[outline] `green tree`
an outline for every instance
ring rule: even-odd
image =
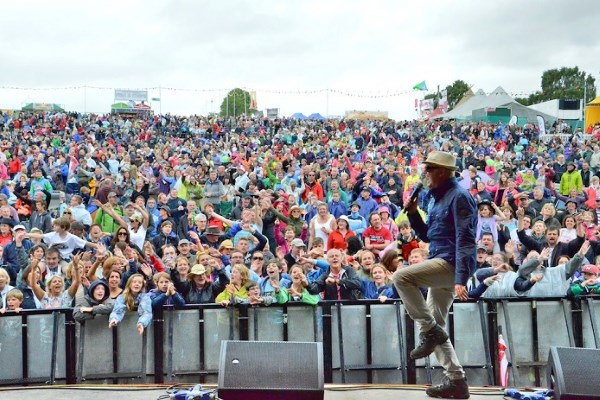
[[[220,115],[225,117],[230,116],[238,116],[245,113],[250,113],[254,111],[250,109],[250,105],[251,99],[250,93],[239,88],[235,88],[229,92],[224,98],[221,104],[220,109]]]
[[[594,77],[584,71],[580,71],[578,67],[570,68],[566,67],[548,70],[543,73],[541,82],[542,92],[546,100],[559,98],[572,99],[583,99],[586,90],[584,102],[586,103],[595,98],[596,94]],[[584,89],[587,84],[587,90]]]
[[[515,99],[525,105],[530,105],[554,99],[583,99],[585,94],[584,104],[596,98],[595,78],[592,75],[582,71],[577,67],[563,67],[559,69],[551,69],[544,72],[541,78],[541,90],[530,95],[527,99],[521,98]]]
[[[453,84],[446,87],[447,95],[449,110],[452,110],[469,89],[469,85],[465,82],[461,80],[456,80]]]

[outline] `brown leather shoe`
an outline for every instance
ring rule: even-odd
[[[411,359],[419,359],[427,356],[431,354],[435,349],[435,347],[446,342],[449,338],[446,332],[438,324],[427,332],[422,332],[420,335],[420,343],[415,349],[411,351],[410,355]]]
[[[466,378],[451,380],[447,377],[444,377],[441,384],[431,387],[426,390],[426,394],[431,397],[437,398],[458,399],[468,399],[470,395],[467,383]]]

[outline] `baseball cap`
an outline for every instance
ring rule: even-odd
[[[586,264],[588,265],[584,265],[581,270],[582,270],[583,273],[588,273],[590,274],[597,275],[599,274],[599,270],[598,267],[592,264]]]
[[[26,230],[25,226],[21,224],[17,224],[19,225],[14,226],[12,230],[13,232],[17,232],[16,231],[21,229],[22,230]]]
[[[297,247],[306,247],[306,245],[302,239],[297,238],[292,240],[291,245]]]
[[[191,244],[191,242],[187,239],[181,239],[180,241],[179,239],[178,245],[180,246],[186,244]]]

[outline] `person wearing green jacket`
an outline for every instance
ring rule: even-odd
[[[596,265],[588,264],[581,267],[582,277],[574,282],[569,288],[567,293],[569,297],[577,298],[583,295],[594,294],[600,294],[600,285],[599,274],[600,270]]]
[[[94,203],[98,208],[95,214],[94,223],[100,225],[103,231],[101,232],[116,233],[120,226],[120,224],[116,221],[113,218],[110,214],[103,209],[103,205],[97,200],[95,200]],[[113,208],[114,212],[121,217],[125,216],[124,215],[124,211],[122,206],[118,205],[118,198],[116,192],[110,192],[107,197],[108,199],[107,205]]]
[[[579,171],[577,171],[574,162],[570,161],[567,165],[567,171],[561,175],[560,186],[559,192],[564,196],[568,196],[571,190],[575,189],[577,193],[581,192],[583,187],[583,183],[581,175]]]
[[[300,302],[311,305],[316,305],[320,300],[320,296],[317,294],[311,294],[308,290],[308,281],[301,266],[299,265],[294,265],[289,271],[289,273],[292,278],[292,283],[289,288],[282,287],[275,291],[275,298],[280,305],[288,302]]]

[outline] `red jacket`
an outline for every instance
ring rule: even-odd
[[[336,229],[336,230],[332,231],[328,237],[327,250],[334,248],[342,250],[346,250],[347,246],[346,239],[349,237],[357,235],[353,231],[349,230],[344,237],[340,231]]]
[[[9,161],[8,166],[8,172],[11,174],[15,174],[19,173],[22,165],[22,163],[20,159],[16,157],[14,157]]]
[[[311,191],[317,195],[319,201],[323,201],[324,196],[322,187],[317,179],[312,185],[305,181],[304,184],[305,188],[303,193],[302,196],[302,201],[307,202],[308,195]]]

